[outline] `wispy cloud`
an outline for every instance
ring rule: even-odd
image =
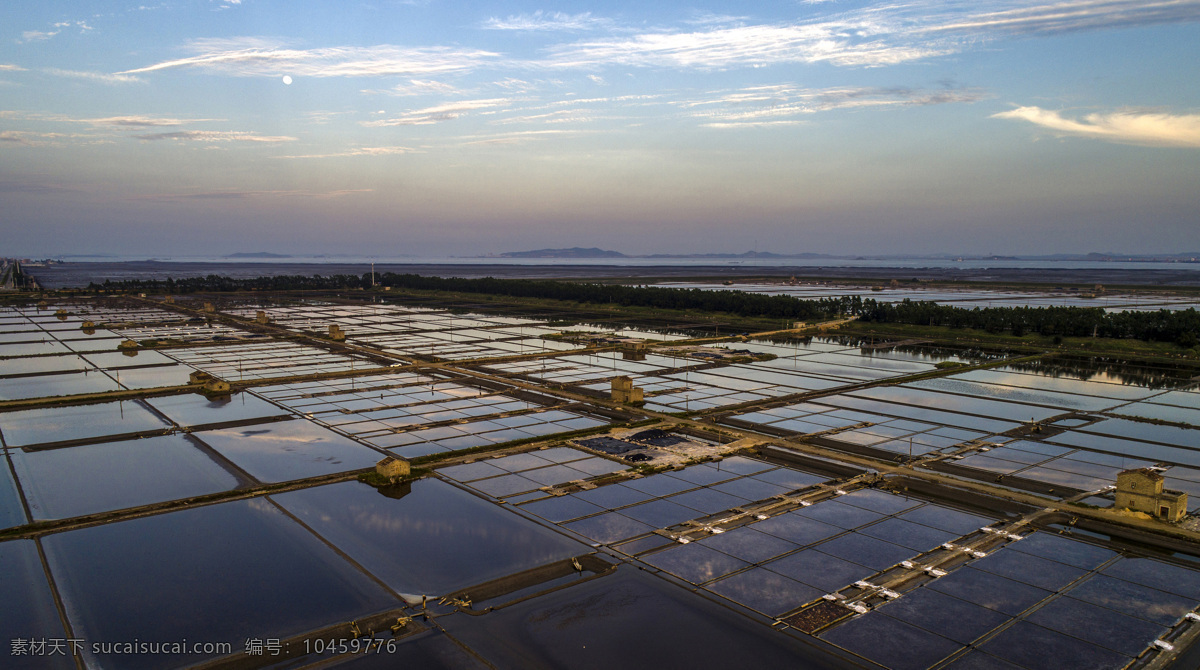
[[[410,111],[399,117],[374,121],[362,122],[364,127],[380,127],[426,125],[457,119],[466,114],[473,111],[507,106],[511,101],[506,98],[485,99],[457,101]]]
[[[350,111],[340,111],[321,110],[306,112],[302,115],[310,122],[314,124],[327,124],[339,118],[354,113]]]
[[[719,26],[738,25],[743,24],[748,21],[750,17],[719,14],[705,11],[694,13],[692,17],[684,21],[686,24],[702,26]]]
[[[66,137],[66,135],[59,133],[47,133],[24,131],[5,130],[0,132],[0,142],[34,147],[49,146],[58,144],[54,141]]]
[[[478,135],[466,136],[459,138],[462,146],[516,145],[556,136],[568,136],[592,134],[592,131],[576,130],[546,129],[548,130],[536,130],[518,131],[488,135]]]
[[[795,63],[827,62],[843,66],[873,66],[892,65],[951,52],[949,48],[935,44],[907,44],[885,39],[875,33],[875,28],[865,23],[828,22],[796,25],[760,25],[723,28],[705,31],[648,33],[628,37],[580,42],[552,47],[548,64],[555,67],[574,68],[592,68],[611,64],[713,70]]]
[[[1200,0],[1073,0],[1065,2],[1034,2],[1030,0],[992,0],[987,2],[954,0],[913,0],[869,6],[804,21],[769,24],[743,24],[730,16],[690,22],[701,29],[652,31],[639,34],[550,46],[544,65],[563,67],[598,67],[611,64],[713,70],[795,63],[828,63],[840,66],[863,67],[887,66],[959,52],[1001,37],[1103,29],[1200,20]]]
[[[388,89],[364,89],[363,93],[403,96],[429,95],[433,94],[442,95],[453,95],[461,92],[454,85],[432,80],[411,79],[406,82],[399,83]]]
[[[21,67],[14,64],[0,63],[0,71],[26,71],[26,68]]]
[[[614,23],[611,19],[593,17],[590,12],[572,15],[559,12],[544,12],[539,10],[529,14],[513,15],[506,18],[490,18],[482,24],[482,28],[494,30],[531,31],[580,31],[613,27]]]
[[[153,117],[141,115],[130,115],[99,118],[82,119],[78,121],[100,127],[135,128],[174,127],[196,122],[212,121],[216,119],[184,119]]]
[[[18,42],[30,42],[47,40],[57,35],[61,31],[44,31],[31,30],[27,31],[22,31],[21,38]]]
[[[195,123],[220,121],[224,119],[203,118],[185,119],[170,117],[157,117],[146,115],[123,115],[107,117],[74,117],[62,114],[58,114],[12,110],[0,110],[0,119],[8,119],[26,121],[61,123],[84,124],[99,128],[130,129],[180,126]]]
[[[515,116],[496,120],[494,123],[499,124],[530,123],[571,123],[588,122],[596,119],[593,110],[585,109],[566,109],[542,114]]]
[[[1200,16],[1200,0],[1073,0],[1065,2],[1031,3],[1019,0],[1006,0],[990,11],[977,11],[961,16],[942,15],[930,24],[919,29],[928,32],[1006,33],[1025,34],[1057,33],[1197,20]]]
[[[383,146],[379,147],[361,147],[341,152],[321,154],[297,155],[280,156],[279,158],[290,159],[310,159],[363,156],[382,156],[424,153],[423,150],[400,146]]]
[[[120,73],[127,75],[182,68],[192,68],[237,76],[277,76],[281,74],[311,77],[360,77],[394,75],[424,75],[472,70],[497,57],[496,53],[475,49],[436,46],[408,48],[386,45],[367,47],[346,46],[309,49],[288,49],[267,38],[238,38],[226,40],[207,40],[193,42],[190,47],[197,55],[158,63]]]
[[[144,83],[144,79],[124,73],[106,73],[86,71],[70,70],[55,68],[45,68],[43,71],[54,76],[70,78],[109,84]]]
[[[704,124],[705,127],[717,129],[731,129],[764,128],[803,125],[808,123],[808,121],[796,119],[790,119],[786,120],[764,121],[740,121],[728,122],[718,121]]]
[[[51,24],[50,29],[42,31],[36,30],[29,30],[21,32],[21,38],[16,41],[19,43],[24,43],[48,40],[62,33],[64,29],[74,27],[79,28],[80,35],[94,30],[86,21],[64,21]]]
[[[214,131],[186,130],[131,136],[137,139],[145,141],[160,141],[164,140],[177,141],[189,141],[209,143],[222,142],[278,143],[296,141],[296,137],[282,136],[264,136],[250,131]]]
[[[489,19],[480,26],[491,30],[563,32],[621,28],[621,34],[548,45],[537,58],[527,59],[485,50],[456,46],[336,46],[304,49],[277,38],[249,37],[196,40],[185,47],[191,55],[124,71],[121,76],[186,68],[236,76],[370,77],[399,75],[411,77],[410,82],[389,91],[397,95],[421,94],[444,84],[428,77],[472,72],[485,68],[513,71],[583,69],[594,74],[607,65],[701,70],[706,71],[791,64],[824,63],[842,67],[883,67],[957,53],[1000,38],[1200,20],[1200,0],[1071,0],[1052,2],[1029,0],[906,0],[836,11],[837,3],[820,3],[817,17],[799,21],[754,24],[744,17],[699,14],[676,27],[636,31],[589,13],[538,12]]]
[[[1165,147],[1200,147],[1200,114],[1176,115],[1161,112],[1129,111],[1087,114],[1080,119],[1065,118],[1061,113],[1034,106],[1026,106],[993,115],[992,118],[1026,121],[1047,129],[1058,135],[1094,138],[1117,143]]]
[[[73,117],[68,115],[14,110],[0,110],[0,119],[33,122],[42,124],[77,125],[90,126],[92,133],[8,131],[4,141],[17,142],[31,146],[63,146],[67,144],[105,144],[114,142],[119,138],[130,138],[148,141],[163,140],[192,141],[211,145],[230,142],[245,142],[274,143],[296,141],[294,137],[266,136],[247,131],[171,130],[193,124],[223,121],[215,118],[187,118],[161,117],[142,114],[134,114],[103,117]],[[146,132],[161,129],[165,132]]]
[[[0,142],[31,147],[60,147],[83,144],[88,145],[108,144],[113,142],[110,138],[91,134],[50,132],[41,132],[17,130],[5,130],[0,132]]]
[[[706,121],[705,127],[726,128],[773,125],[786,125],[788,118],[835,110],[901,107],[975,102],[986,97],[986,93],[980,89],[948,87],[937,89],[898,87],[838,87],[819,89],[809,89],[783,84],[751,87],[731,91],[715,92],[708,96],[679,101],[673,103],[687,110],[691,116]]]

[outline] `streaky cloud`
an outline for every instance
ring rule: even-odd
[[[593,111],[588,109],[566,109],[540,114],[508,117],[494,121],[495,124],[534,123],[549,123],[547,124],[591,122],[595,119]]]
[[[4,130],[0,132],[0,142],[32,147],[51,146],[55,145],[54,141],[67,136],[60,133],[45,133],[25,131]]]
[[[704,127],[725,128],[763,126],[765,121],[838,110],[922,106],[976,102],[988,96],[984,91],[972,88],[929,89],[898,87],[836,87],[820,89],[800,88],[785,84],[749,87],[733,91],[717,92],[710,97],[678,101],[674,104],[690,111],[690,115],[710,121]]]
[[[1088,114],[1079,119],[1066,118],[1061,113],[1034,106],[1026,106],[992,115],[992,118],[1027,121],[1060,135],[1092,138],[1118,143],[1162,147],[1200,147],[1200,114],[1176,115],[1161,112],[1127,111]]]
[[[471,111],[509,106],[511,100],[506,98],[484,99],[456,101],[410,111],[402,116],[374,121],[361,122],[364,127],[384,127],[426,125],[457,119]]]
[[[386,45],[363,47],[331,47],[311,49],[291,49],[279,47],[261,37],[235,40],[212,40],[193,43],[193,49],[201,51],[197,55],[162,62],[118,73],[130,75],[182,68],[195,68],[210,72],[239,76],[277,76],[283,74],[308,77],[362,77],[396,75],[424,75],[472,70],[498,57],[495,53],[477,49],[432,46],[408,48]]]
[[[57,35],[61,32],[60,30],[50,31],[44,31],[30,30],[28,31],[23,31],[20,40],[17,42],[26,42],[45,41]]]
[[[247,131],[209,131],[187,130],[136,135],[131,136],[144,141],[159,141],[168,140],[172,141],[219,142],[279,143],[297,141],[296,137],[282,136],[265,136]]]
[[[201,121],[210,121],[214,119],[190,119],[160,118],[137,115],[120,116],[86,119],[80,121],[96,126],[124,128],[138,128],[173,127]]]
[[[551,47],[547,66],[563,68],[595,67],[616,64],[631,66],[690,68],[710,70],[783,64],[828,62],[835,65],[873,67],[898,64],[953,52],[953,48],[935,43],[905,44],[879,38],[880,29],[865,20],[788,25],[759,25],[722,28],[707,31],[646,33],[629,37],[581,42]]]
[[[928,32],[1047,34],[1200,20],[1200,0],[1073,0],[1068,2],[1044,3],[1007,2],[1000,5],[1017,5],[1010,8],[1002,8],[974,13],[958,19],[947,17],[922,29]]]
[[[453,85],[433,80],[410,79],[407,83],[399,83],[388,89],[363,89],[363,93],[388,95],[401,97],[436,94],[447,95],[457,94],[461,91]]]
[[[702,127],[720,129],[768,128],[773,127],[802,125],[807,123],[805,120],[790,119],[788,120],[764,121],[741,121],[725,122],[727,121],[704,123]]]
[[[100,136],[77,133],[43,132],[11,130],[0,131],[0,142],[31,147],[62,147],[72,144],[84,144],[88,145],[109,144],[112,140]]]
[[[522,144],[547,137],[562,136],[592,135],[595,131],[578,130],[546,129],[548,130],[530,130],[509,132],[490,135],[476,135],[464,136],[459,138],[461,146],[502,146]]]
[[[279,38],[253,36],[194,40],[186,46],[191,55],[116,73],[125,76],[177,69],[191,69],[234,76],[372,77],[397,75],[412,77],[411,86],[399,85],[390,93],[400,95],[427,93],[426,87],[446,86],[425,77],[473,72],[482,68],[515,70],[580,69],[593,71],[610,65],[711,71],[790,64],[824,63],[842,67],[885,67],[959,53],[999,39],[1200,20],[1200,0],[1070,0],[1055,2],[1024,0],[913,0],[868,6],[797,21],[750,24],[735,16],[686,21],[680,27],[635,31],[625,27],[616,35],[548,45],[537,58],[524,59],[488,50],[454,46],[335,46],[304,49]],[[612,21],[585,13],[537,12],[487,20],[481,28],[511,31],[576,32],[601,28],[618,28]]]
[[[108,73],[62,69],[56,68],[46,68],[42,70],[48,74],[61,77],[70,78],[107,84],[145,83],[145,80],[127,73]]]
[[[284,159],[314,159],[363,156],[379,156],[400,155],[418,153],[424,153],[423,150],[400,146],[383,146],[379,147],[361,147],[342,152],[319,154],[297,155],[287,155],[277,157]]]
[[[483,28],[491,30],[526,31],[579,31],[611,27],[615,24],[609,19],[593,17],[590,12],[572,15],[559,12],[546,12],[539,10],[529,14],[514,15],[503,19],[494,17],[487,20],[482,24]]]

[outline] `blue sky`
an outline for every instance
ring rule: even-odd
[[[744,251],[851,253],[1032,253],[1106,251],[1157,253],[1200,250],[1200,0],[930,0],[646,3],[393,1],[353,2],[170,0],[163,2],[45,2],[0,5],[0,246],[5,254],[282,252],[396,255],[474,254],[556,246],[598,246],[633,253]]]

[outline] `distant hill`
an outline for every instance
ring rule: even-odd
[[[292,256],[283,254],[278,254],[267,252],[240,252],[226,255],[225,258],[246,258],[269,259],[277,259],[292,258]]]
[[[528,251],[501,253],[500,257],[513,258],[627,258],[625,254],[615,251],[596,248],[584,248],[574,247],[561,249],[544,249]]]
[[[815,258],[841,258],[825,254],[806,252],[800,253],[778,254],[769,252],[748,251],[743,253],[715,253],[693,254],[655,254],[647,256],[647,258],[716,258],[725,259],[729,258],[744,259],[760,258],[764,259]]]

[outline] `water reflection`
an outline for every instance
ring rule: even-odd
[[[5,668],[75,668],[67,650],[65,655],[12,655],[12,641],[21,640],[67,639],[49,586],[34,540],[15,540],[0,543],[0,609],[0,638],[6,647],[3,664]]]
[[[248,427],[206,431],[195,433],[201,440],[262,482],[279,482],[371,467],[381,458],[380,453],[334,432],[304,420],[292,420]]]
[[[19,493],[9,466],[8,458],[0,459],[0,529],[22,525],[26,523],[26,516],[22,504]]]
[[[1025,363],[1013,364],[1007,367],[1014,370],[1031,372],[1052,377],[1057,377],[1140,386],[1153,389],[1173,389],[1188,386],[1196,372],[1193,367],[1161,365],[1150,367],[1133,363],[1123,359],[1100,356],[1088,358],[1062,356]]]
[[[424,479],[412,483],[407,491],[402,488],[379,491],[357,482],[328,485],[273,496],[277,502],[398,592],[438,595],[589,551],[587,547],[440,480]]]
[[[750,620],[726,608],[641,571],[618,570],[611,575],[494,612],[485,617],[458,616],[445,620],[445,628],[496,667],[553,668],[633,668],[651,665],[676,668],[751,668],[842,667],[823,651]]]
[[[147,399],[148,403],[181,426],[197,426],[285,415],[287,411],[248,393],[239,393],[235,396],[226,396],[219,398],[209,398],[196,394],[187,394]]]
[[[242,652],[247,638],[281,638],[399,606],[400,602],[268,502],[249,499],[51,535],[43,540],[51,570],[60,591],[76,637],[93,642],[180,641],[230,642],[232,653]],[[197,663],[209,655],[172,655],[100,656],[87,654],[88,667],[163,668]]]
[[[232,489],[238,481],[201,451],[189,438],[178,434],[140,440],[100,444],[25,453],[16,450],[11,456],[34,518],[40,520],[64,518],[133,507]]]
[[[152,413],[138,401],[126,401],[86,405],[49,408],[0,413],[0,427],[8,447],[25,446],[124,434],[166,428],[167,424]]]

